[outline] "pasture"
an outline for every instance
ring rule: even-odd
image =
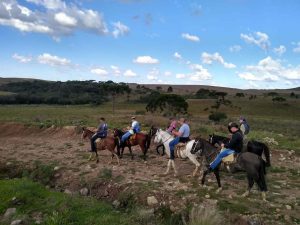
[[[100,117],[105,117],[111,129],[115,127],[121,128],[129,125],[131,115],[136,115],[142,125],[142,129],[147,132],[152,125],[164,128],[169,119],[158,114],[153,115],[146,112],[144,104],[120,101],[116,103],[115,113],[113,115],[111,102],[96,107],[88,105],[71,106],[21,105],[0,106],[0,116],[1,126],[0,139],[1,143],[0,174],[1,178],[19,178],[12,181],[2,181],[0,191],[8,193],[0,205],[0,215],[4,213],[6,208],[10,206],[10,199],[15,196],[33,195],[35,191],[40,197],[48,199],[56,206],[48,205],[39,210],[39,205],[46,204],[34,197],[17,207],[16,218],[21,217],[29,224],[33,223],[35,214],[41,212],[44,224],[57,224],[52,222],[60,218],[68,224],[117,224],[184,224],[185,218],[191,217],[191,210],[202,206],[208,209],[215,209],[212,214],[199,211],[197,219],[208,217],[207,224],[212,217],[218,214],[225,224],[245,224],[250,221],[262,224],[298,224],[300,220],[299,214],[300,194],[299,190],[300,154],[300,100],[291,98],[285,103],[273,103],[270,98],[260,96],[254,100],[229,97],[234,106],[219,109],[227,113],[228,119],[219,123],[214,123],[208,120],[209,108],[215,100],[190,99],[189,104],[188,117],[194,137],[200,135],[205,138],[212,133],[227,135],[227,122],[236,121],[240,115],[244,115],[249,121],[251,128],[249,137],[264,141],[268,138],[272,140],[269,144],[272,156],[272,167],[268,169],[267,178],[268,189],[267,203],[261,201],[260,195],[255,190],[248,199],[240,197],[248,185],[244,173],[230,174],[223,170],[221,176],[223,191],[216,194],[217,185],[213,175],[208,175],[208,187],[199,186],[199,174],[195,177],[190,176],[195,166],[188,160],[176,159],[179,173],[178,177],[162,175],[167,165],[167,157],[156,155],[154,143],[148,152],[147,163],[142,160],[140,148],[134,148],[135,157],[132,161],[126,149],[120,166],[107,164],[111,157],[108,152],[100,151],[100,162],[88,161],[89,141],[81,139],[80,126],[96,127]],[[94,209],[103,208],[99,215],[108,214],[107,220],[100,221]],[[52,192],[32,183],[28,178],[46,185]],[[79,197],[81,188],[88,188],[88,197]],[[159,203],[151,205],[147,202],[147,197],[154,197]],[[94,202],[89,206],[87,202],[95,198],[102,201]],[[52,193],[53,190],[66,192],[62,194]],[[84,218],[89,218],[90,223],[83,222]],[[30,187],[25,190],[21,187]]]

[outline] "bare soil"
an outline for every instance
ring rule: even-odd
[[[62,191],[67,189],[73,193],[78,193],[81,188],[86,187],[90,190],[90,194],[99,199],[105,199],[111,202],[125,195],[134,195],[135,201],[147,208],[147,196],[156,196],[160,206],[164,205],[170,207],[172,211],[179,211],[189,206],[209,201],[219,206],[223,210],[228,210],[239,216],[255,217],[262,219],[265,224],[298,224],[300,220],[300,178],[300,157],[291,152],[272,149],[272,167],[266,176],[269,190],[267,197],[268,203],[262,202],[257,190],[252,193],[248,199],[239,197],[246,189],[247,183],[244,173],[232,174],[221,172],[221,179],[223,192],[216,194],[217,185],[212,174],[208,176],[207,187],[200,187],[199,172],[195,178],[191,176],[195,166],[188,160],[176,159],[176,164],[180,174],[175,178],[172,173],[166,176],[162,175],[166,169],[167,161],[166,156],[161,156],[156,153],[153,143],[147,154],[147,161],[143,161],[141,150],[136,146],[133,151],[135,155],[133,161],[125,148],[125,153],[120,165],[115,161],[109,165],[111,155],[109,151],[99,151],[99,163],[88,161],[90,145],[89,141],[81,139],[81,130],[73,126],[60,128],[52,127],[45,129],[41,129],[37,127],[27,127],[21,124],[6,123],[0,125],[0,165],[17,162],[30,167],[36,160],[46,163],[55,163],[59,168],[55,175],[55,189]]]

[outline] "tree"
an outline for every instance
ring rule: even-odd
[[[298,98],[298,94],[297,96],[294,92],[291,92],[290,95],[291,98]]]
[[[283,97],[279,96],[275,97],[271,100],[275,103],[276,102],[284,102],[287,100]]]
[[[172,86],[169,86],[167,90],[168,94],[169,93],[173,92],[173,90]]]
[[[211,112],[211,114],[209,116],[209,120],[216,122],[221,122],[219,121],[223,120],[227,118],[227,115],[225,113],[221,112]]]
[[[185,99],[181,96],[174,94],[157,94],[157,93],[152,95],[152,97],[148,103],[146,107],[146,110],[152,112],[152,113],[157,112],[163,113],[161,112],[163,112],[168,115],[185,114],[187,113],[188,105],[188,104]]]
[[[243,93],[236,93],[236,95],[234,96],[239,97],[245,97],[245,94]]]
[[[157,91],[161,91],[162,89],[162,87],[161,86],[157,86],[156,89]]]

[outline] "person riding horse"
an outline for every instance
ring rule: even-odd
[[[179,142],[184,143],[188,142],[190,139],[189,140],[190,132],[190,128],[188,124],[187,124],[185,119],[184,118],[180,118],[180,119],[178,122],[181,126],[179,130],[180,131],[173,130],[172,133],[175,137],[176,138],[169,143],[170,151],[170,160],[174,160],[175,156],[174,152],[175,148],[175,147]]]
[[[172,133],[173,132],[171,131],[176,130],[177,124],[177,122],[175,118],[171,117],[172,118],[169,118],[170,123],[169,126],[168,126],[166,131],[170,133],[171,135]]]
[[[208,167],[208,171],[213,171],[221,162],[223,158],[231,154],[238,153],[239,153],[242,151],[243,145],[243,135],[239,128],[239,125],[236,123],[232,123],[234,122],[230,123],[229,122],[228,129],[231,134],[232,132],[232,136],[229,142],[229,143],[226,144],[222,143],[221,145],[223,149],[217,156],[214,160]]]
[[[100,119],[100,123],[96,132],[92,137],[91,140],[91,152],[96,152],[96,148],[95,141],[99,138],[101,139],[107,137],[107,133],[108,127],[107,123],[105,123],[105,118],[101,117]]]
[[[127,139],[128,141],[128,138],[132,135],[140,132],[141,130],[140,126],[138,122],[134,116],[130,118],[132,119],[131,129],[130,129],[122,136],[121,141],[121,145],[122,147]]]

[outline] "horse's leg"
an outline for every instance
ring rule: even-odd
[[[254,179],[251,175],[247,174],[248,184],[248,188],[245,193],[242,194],[242,197],[248,197],[252,188],[254,184]]]
[[[205,184],[205,178],[206,176],[209,172],[209,170],[205,170],[202,177],[201,182],[202,186],[206,185]]]
[[[134,157],[131,147],[132,146],[128,146],[128,147],[131,157],[132,161],[134,158]]]
[[[99,163],[99,160],[97,151],[97,149],[95,153],[96,157],[96,163]]]
[[[174,176],[176,177],[178,174],[175,164],[174,160],[171,160],[171,164],[174,170]]]
[[[88,160],[89,161],[91,161],[93,157],[93,154],[95,153],[91,152],[89,157]]]
[[[123,158],[123,154],[125,146],[122,146],[121,151],[120,158]],[[129,148],[130,150],[130,147]]]
[[[197,160],[194,155],[188,154],[189,159],[195,164],[195,167],[196,165],[194,172],[193,170],[192,176],[195,177],[197,173],[200,166],[200,164]]]
[[[167,166],[167,170],[165,171],[164,175],[167,175],[169,172],[171,165],[171,161],[169,158]]]
[[[214,171],[215,176],[217,180],[218,186],[218,190],[217,188],[216,193],[219,193],[222,189],[220,179],[219,170],[217,167]]]
[[[118,164],[119,166],[120,164],[119,158],[117,154],[113,153],[114,156],[115,154]]]

